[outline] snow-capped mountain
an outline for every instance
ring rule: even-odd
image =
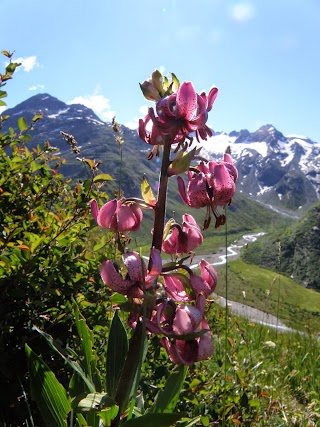
[[[305,208],[320,198],[320,145],[304,136],[298,135],[289,135],[285,136],[273,126],[268,124],[251,133],[245,130],[228,134],[221,132],[215,132],[213,136],[202,144],[205,157],[217,160],[221,159],[227,147],[230,146],[233,159],[239,171],[239,179],[237,185],[238,191],[245,193],[262,202],[269,204],[282,206],[293,209]]]
[[[227,147],[230,146],[233,159],[239,171],[239,179],[237,183],[237,191],[253,198],[265,204],[297,210],[307,208],[320,198],[320,144],[315,142],[304,136],[294,135],[285,136],[271,125],[266,125],[251,134],[248,130],[234,131],[229,134],[221,132],[213,132],[213,136],[206,141],[201,142],[203,148],[201,155],[209,159],[220,160]],[[63,131],[73,135],[81,148],[82,156],[103,160],[102,168],[106,167],[106,172],[117,170],[118,158],[118,150],[111,124],[103,122],[91,109],[79,104],[69,105],[48,94],[38,94],[3,113],[11,117],[3,123],[8,127],[17,128],[17,120],[21,115],[30,123],[33,115],[42,112],[45,117],[36,124],[30,144],[40,144],[47,140],[53,145],[59,147],[60,151],[68,161],[63,173],[74,177],[74,156],[59,132]],[[159,165],[146,159],[150,147],[142,143],[136,132],[121,126],[124,132],[125,148],[124,155],[130,159],[131,170],[128,176],[128,185],[132,194],[140,193],[140,183],[133,180],[133,169],[137,167],[137,172],[144,172],[156,182]]]

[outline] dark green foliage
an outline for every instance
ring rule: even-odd
[[[1,116],[0,123],[0,361],[0,389],[5,392],[0,402],[0,418],[15,425],[26,418],[27,408],[26,401],[18,398],[22,393],[21,383],[26,391],[25,375],[27,371],[24,344],[33,341],[32,347],[36,354],[42,354],[43,343],[32,329],[33,325],[45,330],[49,330],[52,335],[67,343],[72,337],[70,331],[72,326],[70,302],[71,297],[77,298],[84,310],[89,321],[94,318],[96,324],[105,323],[106,301],[107,292],[101,282],[99,275],[99,268],[103,254],[108,252],[107,235],[94,237],[91,231],[93,223],[89,210],[88,201],[92,198],[107,197],[100,189],[104,183],[94,182],[96,171],[89,169],[87,180],[73,184],[59,172],[64,161],[48,141],[36,146],[30,146],[32,129],[37,126],[41,116],[37,115],[28,120],[20,117],[16,122],[15,128],[11,127],[5,132],[2,125],[8,120],[8,116]],[[15,67],[12,63],[5,74],[10,78]],[[67,377],[65,370],[58,369],[57,376]],[[46,359],[51,360],[51,352],[46,352]],[[52,364],[61,363],[53,359]],[[97,308],[97,301],[101,302]]]

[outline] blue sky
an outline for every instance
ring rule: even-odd
[[[1,22],[1,50],[15,50],[15,58],[20,58],[23,65],[7,88],[9,95],[6,103],[11,107],[37,93],[47,92],[65,102],[79,102],[90,106],[103,120],[110,120],[114,113],[120,123],[135,126],[146,110],[146,103],[137,84],[148,77],[156,67],[165,73],[174,72],[181,81],[192,81],[197,91],[208,90],[215,84],[219,89],[219,94],[209,118],[209,125],[214,129],[228,132],[245,128],[252,132],[264,124],[271,123],[285,134],[303,134],[320,143],[320,0],[314,0],[141,0],[27,0],[0,0]],[[5,65],[5,58],[0,57],[0,73]]]

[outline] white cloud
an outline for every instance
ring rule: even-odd
[[[8,108],[7,106],[0,106],[0,114]]]
[[[29,90],[32,91],[42,90],[46,87],[45,86],[41,84],[37,84],[35,85],[31,85],[33,86],[29,87]]]
[[[21,66],[17,69],[21,68],[20,69],[22,68],[24,71],[29,72],[36,67],[39,67],[39,62],[38,64],[36,56],[29,56],[31,57],[22,58],[24,57],[15,58],[14,61],[15,62],[21,63]]]
[[[83,96],[79,96],[68,102],[68,104],[81,104],[86,106],[94,111],[102,120],[110,122],[115,115],[115,111],[111,110],[110,100],[102,95],[92,94],[94,95]]]
[[[236,3],[230,10],[232,19],[238,22],[245,22],[250,20],[254,18],[255,14],[255,9],[253,4],[248,2],[243,2],[239,3]]]

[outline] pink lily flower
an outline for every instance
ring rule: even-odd
[[[161,334],[178,338],[188,335],[189,340],[191,333],[191,338],[198,336],[201,329],[205,307],[205,298],[203,295],[199,295],[196,300],[196,306],[188,304],[182,304],[178,305],[170,300],[165,300],[159,303],[158,303],[150,320],[146,319],[146,325],[149,331],[157,334]]]
[[[196,362],[209,359],[213,353],[214,349],[212,339],[212,335],[210,331],[206,331],[203,335],[192,340],[182,340],[176,339],[170,341],[168,337],[163,337],[160,341],[163,346],[166,350],[169,356],[171,361],[175,364],[181,364],[189,366]],[[205,329],[208,327],[207,323],[204,319],[202,327]]]
[[[122,256],[124,264],[127,269],[127,273],[124,279],[118,270],[118,269],[110,259],[103,262],[100,273],[103,281],[109,288],[115,292],[126,295],[133,298],[142,298],[144,294],[144,285],[147,290],[152,286],[156,285],[157,280],[162,270],[162,263],[159,250],[152,248],[151,253],[151,267],[149,271],[144,262],[137,252],[127,252]]]
[[[191,296],[188,295],[182,282],[179,278],[179,275],[168,274],[164,274],[163,276],[164,284],[164,288],[168,296],[173,300],[179,302],[185,302],[190,301],[192,300]]]
[[[235,184],[238,177],[238,172],[232,161],[231,156],[225,152],[223,161],[219,162],[211,161],[206,164],[202,161],[198,167],[188,171],[188,181],[187,189],[184,181],[181,177],[177,177],[178,183],[178,188],[182,201],[189,206],[197,208],[208,206],[208,212],[207,216],[210,217],[210,208],[217,219],[216,227],[225,223],[225,219],[224,215],[219,215],[216,211],[218,206],[224,207],[230,204],[235,191]]]
[[[183,142],[190,133],[195,132],[197,139],[201,138],[206,140],[208,136],[212,136],[212,131],[206,124],[208,117],[208,113],[212,108],[213,103],[216,98],[219,90],[214,86],[210,91],[207,97],[206,93],[197,94],[191,82],[183,82],[180,86],[177,92],[159,100],[156,105],[156,115],[153,108],[149,108],[148,114],[145,119],[139,121],[139,136],[146,142],[153,145],[159,144],[163,144],[165,138],[162,136],[168,136],[175,143]],[[153,125],[151,133],[147,134],[146,126],[151,118]]]
[[[133,231],[137,230],[140,226],[141,221],[143,217],[141,209],[134,203],[128,204],[124,204],[125,199],[118,200],[114,199],[105,204],[100,210],[96,200],[91,200],[90,204],[92,215],[98,225],[102,227],[120,232],[129,231]]]
[[[201,260],[200,264],[199,264],[201,272],[201,277],[193,273],[190,276],[190,283],[193,290],[196,295],[202,294],[206,298],[211,295],[214,291],[216,287],[218,280],[218,275],[214,267],[205,260]]]
[[[203,238],[201,230],[192,215],[184,214],[182,226],[175,222],[171,225],[171,231],[165,239],[163,240],[162,249],[165,253],[170,254],[185,253],[189,253],[197,247],[203,242]]]

